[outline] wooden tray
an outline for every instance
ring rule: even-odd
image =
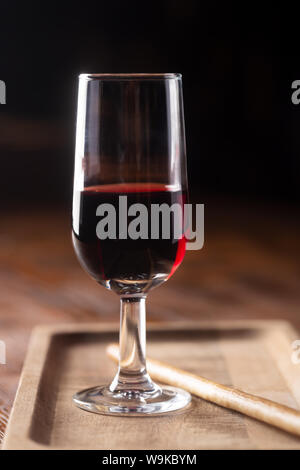
[[[252,419],[194,397],[191,409],[175,415],[151,418],[131,417],[107,417],[86,412],[75,407],[72,402],[73,393],[83,388],[110,381],[117,367],[105,356],[105,345],[117,339],[116,325],[85,325],[81,324],[55,327],[40,327],[33,334],[4,442],[4,449],[256,449],[300,449],[300,439]],[[300,406],[300,366],[291,362],[291,343],[298,336],[288,323],[275,321],[240,321],[227,323],[167,324],[148,327],[148,356],[160,359],[221,383],[231,385],[296,408]]]

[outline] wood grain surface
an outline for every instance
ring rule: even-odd
[[[188,252],[181,267],[167,283],[151,293],[147,303],[148,321],[212,320],[223,319],[287,319],[300,331],[300,257],[299,246],[300,232],[298,212],[290,208],[274,205],[266,206],[238,204],[234,201],[212,201],[205,205],[205,247],[199,252]],[[0,339],[6,342],[7,352],[7,365],[0,365],[0,434],[3,435],[7,418],[13,402],[31,330],[37,324],[45,324],[118,321],[119,311],[118,298],[95,283],[79,266],[72,249],[70,235],[70,211],[66,209],[21,210],[17,208],[1,213],[0,252]]]
[[[109,382],[116,372],[116,365],[106,358],[106,346],[117,338],[117,328],[113,326],[96,323],[41,327],[36,330],[31,341],[20,384],[3,444],[4,449],[207,449],[300,449],[300,438],[231,410],[194,396],[190,407],[174,414],[158,417],[119,417],[103,416],[77,409],[72,401],[72,395],[78,390]],[[300,409],[299,368],[290,361],[290,345],[297,335],[288,323],[280,321],[263,321],[236,320],[230,321],[161,323],[157,326],[151,325],[148,329],[148,355],[154,360],[163,358],[169,364],[230,387],[241,388],[265,399],[270,399],[295,410]]]

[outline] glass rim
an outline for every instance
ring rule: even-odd
[[[92,80],[105,80],[109,81],[118,80],[130,80],[134,81],[141,80],[160,80],[179,79],[183,78],[181,73],[83,73],[79,75],[79,79]]]

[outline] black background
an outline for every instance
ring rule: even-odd
[[[133,1],[98,0],[77,3],[57,2],[4,1],[1,5],[1,45],[0,78],[7,83],[7,104],[0,106],[1,205],[7,208],[11,202],[33,204],[46,202],[65,204],[71,200],[78,73],[88,72],[182,72],[183,78],[189,174],[192,191],[205,201],[206,197],[279,202],[292,205],[299,202],[300,108],[291,103],[291,82],[300,78],[300,58],[298,30],[299,16],[294,4],[286,2],[281,7],[269,2],[235,4],[227,2],[187,0]]]

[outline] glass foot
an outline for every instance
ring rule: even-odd
[[[136,391],[138,390],[128,391],[123,390],[111,391],[108,386],[98,386],[83,390],[77,393],[73,396],[73,400],[78,407],[87,411],[103,414],[112,415],[132,416],[147,415],[154,415],[172,412],[186,407],[191,402],[191,395],[186,391],[173,387],[165,386],[162,388],[158,387],[152,392]]]

